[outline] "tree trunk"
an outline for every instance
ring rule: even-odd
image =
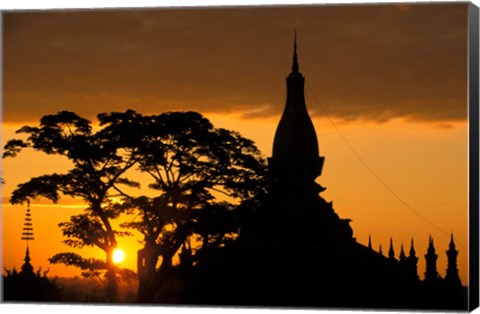
[[[116,270],[115,266],[113,262],[113,249],[109,249],[106,253],[107,253],[106,263],[107,267],[106,280],[107,278],[106,291],[107,302],[118,303],[119,301],[119,297],[117,280],[116,275]]]
[[[139,292],[136,300],[140,303],[152,303],[155,297],[165,283],[167,278],[173,269],[172,262],[173,257],[185,240],[185,236],[177,229],[177,233],[182,235],[180,239],[175,242],[172,246],[167,249],[163,248],[161,253],[156,244],[146,244],[145,248],[139,251],[138,253],[141,260],[137,260],[137,266],[139,278]],[[159,269],[156,271],[156,266],[159,256],[162,256],[162,262]]]
[[[155,246],[149,246],[151,245],[145,247],[137,252],[137,270],[139,282],[137,299],[140,303],[145,301],[143,296],[147,295],[149,287],[151,286],[155,276],[155,269],[158,259],[158,255],[156,252]]]
[[[145,280],[140,292],[140,283],[139,286],[139,294],[136,300],[140,303],[152,303],[156,295],[160,290],[166,281],[166,279],[172,268],[171,257],[169,258],[163,258],[162,263],[158,271],[154,270],[152,274]]]

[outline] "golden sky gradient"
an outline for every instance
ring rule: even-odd
[[[407,251],[412,237],[419,257],[418,272],[422,278],[425,270],[424,256],[429,235],[433,236],[439,257],[437,265],[441,276],[445,273],[449,233],[453,231],[457,243],[460,274],[463,284],[467,281],[468,166],[467,99],[467,4],[376,5],[279,7],[228,9],[184,9],[9,13],[3,16],[3,45],[4,79],[2,143],[14,137],[14,131],[24,124],[36,123],[41,116],[63,110],[70,110],[93,120],[98,112],[134,109],[145,114],[176,110],[195,110],[201,112],[217,126],[236,130],[255,141],[265,157],[270,156],[274,132],[285,102],[285,78],[290,70],[293,30],[297,29],[300,70],[306,77],[306,101],[317,132],[321,155],[326,157],[323,174],[317,181],[328,189],[321,196],[334,203],[335,211],[343,218],[351,218],[354,235],[360,243],[366,244],[370,233],[375,249],[381,244],[385,254],[392,236],[397,257],[402,243]],[[2,161],[2,174],[8,183],[2,187],[3,261],[5,267],[20,267],[26,245],[19,240],[26,206],[11,206],[6,203],[14,187],[33,176],[67,170],[68,161],[25,150],[19,157]],[[31,244],[32,263],[35,267],[50,268],[50,275],[70,276],[78,273],[75,269],[49,265],[47,259],[59,251],[71,250],[61,244],[62,236],[57,224],[82,209],[82,203],[65,198],[58,206],[41,200],[31,205],[36,239]],[[400,202],[369,172],[345,143],[336,126],[363,160],[411,209]],[[126,251],[125,266],[134,268],[137,237],[119,241]],[[86,249],[86,255],[96,256],[100,251]]]

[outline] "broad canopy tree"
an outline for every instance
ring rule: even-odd
[[[145,196],[134,198],[127,197],[122,207],[137,212],[139,219],[122,225],[140,231],[144,237],[144,247],[138,252],[137,269],[139,277],[139,291],[138,298],[140,302],[151,302],[172,273],[175,257],[177,265],[188,266],[195,262],[195,253],[210,246],[220,246],[233,239],[240,232],[242,211],[247,203],[252,210],[265,190],[265,164],[253,142],[243,137],[239,133],[220,128],[215,128],[206,118],[195,112],[170,112],[155,116],[145,117],[130,111],[123,114],[116,113],[100,116],[106,130],[115,129],[117,134],[123,134],[127,137],[119,142],[130,142],[131,138],[132,124],[135,125],[135,142],[139,170],[149,175],[152,183],[148,186],[157,193],[152,199]]]
[[[158,115],[145,116],[130,110],[122,113],[118,112],[99,114],[100,130],[93,133],[90,122],[70,112],[62,112],[42,118],[39,127],[23,127],[17,132],[28,134],[27,140],[10,140],[5,147],[4,157],[13,157],[23,149],[29,147],[46,153],[65,156],[73,162],[73,168],[65,174],[53,174],[41,176],[19,185],[12,195],[11,203],[21,203],[31,198],[42,196],[56,202],[62,194],[82,198],[88,206],[84,214],[71,217],[70,221],[59,224],[66,238],[65,243],[73,247],[91,245],[101,248],[106,254],[105,267],[107,271],[107,293],[111,301],[119,300],[116,285],[116,269],[111,259],[113,250],[117,244],[117,237],[127,235],[125,231],[113,230],[111,222],[123,213],[134,214],[136,218],[122,227],[135,229],[143,235],[143,247],[138,253],[137,269],[139,281],[138,301],[151,303],[179,265],[189,267],[194,264],[196,253],[213,246],[224,246],[241,232],[241,220],[246,209],[254,210],[265,190],[265,163],[254,143],[236,132],[214,127],[204,116],[194,112],[170,112]],[[139,187],[138,183],[131,181],[125,176],[127,171],[134,168],[150,177],[149,188],[154,190],[154,197],[128,195],[122,186]],[[68,253],[55,255],[51,261],[80,266],[94,275],[96,270],[92,265],[103,265]],[[123,196],[122,204],[112,202],[112,197]]]
[[[116,230],[112,227],[112,220],[116,218],[122,213],[112,208],[111,199],[116,194],[122,193],[121,185],[137,186],[137,184],[121,176],[136,163],[134,149],[124,146],[120,147],[119,143],[109,140],[114,135],[104,131],[93,132],[91,122],[71,112],[63,111],[57,114],[44,116],[41,120],[39,127],[24,126],[16,132],[28,135],[26,140],[11,140],[5,144],[3,157],[15,157],[22,149],[29,148],[51,155],[59,155],[68,158],[72,163],[72,167],[67,173],[61,174],[54,173],[32,178],[27,182],[20,184],[13,193],[10,200],[12,204],[21,204],[29,200],[42,196],[54,202],[58,201],[62,195],[81,198],[88,207],[84,214],[72,216],[69,222],[60,223],[63,234],[67,239],[63,242],[72,247],[96,246],[105,252],[105,261],[103,265],[98,261],[89,264],[97,267],[83,268],[90,263],[72,253],[60,253],[52,258],[51,262],[60,262],[77,266],[90,273],[106,269],[106,294],[108,300],[114,302],[118,301],[117,268],[113,263],[113,251],[117,246],[117,237],[127,233]]]

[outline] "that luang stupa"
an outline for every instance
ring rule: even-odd
[[[429,239],[424,280],[420,280],[417,267],[417,258],[413,238],[407,255],[402,245],[398,258],[396,258],[392,239],[386,256],[372,248],[370,238],[367,247],[354,239],[349,219],[339,217],[332,205],[319,195],[326,189],[315,181],[321,175],[325,158],[321,157],[315,128],[307,110],[304,94],[305,77],[300,72],[295,35],[291,73],[286,77],[287,92],[285,108],[275,133],[272,155],[268,160],[271,184],[268,196],[258,212],[244,227],[236,246],[222,249],[215,254],[209,255],[209,260],[198,263],[180,303],[240,306],[358,308],[451,309],[467,309],[466,288],[461,285],[456,262],[458,252],[455,247],[453,235],[447,252],[448,266],[445,279],[440,276],[436,267],[436,255],[433,239]]]

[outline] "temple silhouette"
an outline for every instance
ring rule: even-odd
[[[6,270],[6,275],[2,275],[4,289],[3,290],[3,301],[20,301],[24,302],[47,301],[62,301],[61,289],[51,280],[47,276],[48,270],[42,274],[40,268],[35,272],[31,262],[29,245],[29,241],[34,240],[34,236],[32,218],[29,201],[28,203],[25,216],[23,230],[21,240],[26,241],[26,248],[24,262],[19,273],[15,268],[12,270]]]
[[[445,278],[440,277],[436,264],[438,256],[435,250],[434,240],[430,237],[428,249],[425,255],[426,265],[424,280],[420,280],[413,237],[407,256],[403,244],[397,259],[391,238],[387,256],[383,255],[381,245],[378,251],[373,250],[370,237],[368,247],[357,242],[353,235],[350,219],[338,217],[332,205],[319,195],[326,189],[314,181],[321,175],[325,158],[320,155],[316,132],[307,110],[304,94],[305,77],[300,72],[295,34],[292,68],[286,79],[287,91],[285,108],[274,137],[272,155],[268,160],[270,175],[269,191],[260,208],[243,226],[238,240],[231,246],[217,249],[198,261],[191,271],[185,271],[184,288],[176,302],[184,304],[234,305],[241,306],[359,308],[448,309],[467,310],[467,290],[461,285],[456,262],[458,253],[452,235],[447,253],[448,265]]]

